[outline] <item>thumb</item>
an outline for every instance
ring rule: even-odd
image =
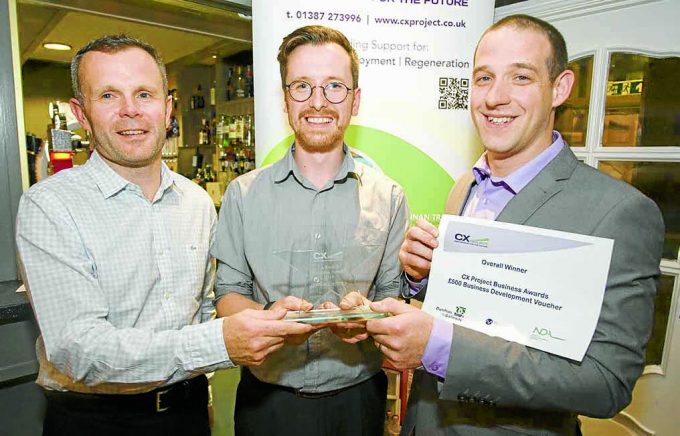
[[[378,302],[374,302],[370,304],[370,309],[376,312],[380,312],[382,313],[387,312],[396,315],[404,313],[413,311],[418,309],[412,306],[408,305],[393,298],[388,298]]]
[[[439,232],[437,228],[432,224],[428,221],[423,218],[419,218],[417,222],[417,226],[429,233],[434,237],[436,238],[439,236]]]
[[[287,312],[287,310],[283,308],[277,308],[269,310],[256,310],[248,309],[243,312],[247,312],[248,317],[259,319],[266,320],[279,320],[283,318]]]

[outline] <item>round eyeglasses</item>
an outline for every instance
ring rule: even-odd
[[[347,97],[352,88],[350,88],[341,82],[333,81],[323,86],[313,86],[308,82],[300,80],[296,80],[285,86],[288,91],[289,96],[296,102],[305,102],[312,96],[314,89],[318,87],[322,89],[324,97],[332,104],[338,104],[343,102]]]

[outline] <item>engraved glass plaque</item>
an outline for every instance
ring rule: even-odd
[[[289,311],[284,320],[317,324],[358,321],[387,316],[386,314],[373,312],[366,304],[343,310],[337,307],[346,295],[355,291],[365,297],[368,295],[375,278],[383,251],[383,246],[372,242],[375,238],[367,238],[366,243],[362,244],[360,239],[347,235],[331,235],[344,237],[327,238],[335,241],[335,244],[318,242],[322,238],[320,232],[312,232],[312,242],[306,245],[313,248],[295,248],[304,244],[294,243],[292,249],[274,250],[273,256],[287,265],[289,270],[286,294],[302,298],[313,305],[313,309],[308,311]],[[320,308],[322,304],[331,302],[334,308]],[[351,244],[336,243],[340,240],[350,240]],[[323,234],[328,235],[327,231]]]

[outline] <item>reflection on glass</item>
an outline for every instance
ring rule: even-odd
[[[611,55],[607,91],[602,146],[632,147],[637,146],[680,146],[680,88],[676,85],[680,79],[680,57],[658,58],[628,53],[614,53]]]
[[[624,181],[632,185],[656,202],[662,213],[666,228],[666,232],[663,253],[663,257],[669,259],[678,259],[680,243],[680,204],[677,193],[680,192],[680,162],[641,162],[619,161],[600,161],[599,169],[613,177]]]
[[[575,73],[575,82],[570,96],[563,105],[558,108],[556,114],[555,129],[559,131],[570,146],[585,146],[585,141],[588,117],[589,103],[590,97],[593,59],[593,55],[570,62],[567,67]]]
[[[646,365],[660,365],[662,362],[663,353],[671,306],[674,283],[674,276],[662,275],[657,290],[654,323],[651,337],[647,347],[645,361]]]

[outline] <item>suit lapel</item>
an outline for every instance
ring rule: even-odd
[[[577,165],[578,161],[568,145],[565,144],[564,148],[560,152],[540,173],[516,195],[515,195],[497,217],[497,221],[521,224],[526,223],[529,218],[544,204],[552,197],[556,194],[561,191],[563,181],[569,179]]]
[[[445,213],[452,215],[463,215],[463,209],[469,196],[472,184],[475,180],[471,171],[470,171],[463,174],[455,184],[449,195],[446,206]]]

